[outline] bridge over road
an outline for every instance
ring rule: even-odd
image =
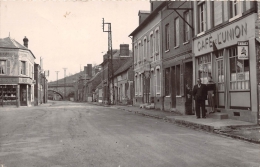
[[[74,97],[74,85],[73,83],[63,84],[65,83],[60,84],[48,83],[48,98],[51,99],[68,99],[70,97]],[[66,95],[65,92],[65,88],[66,90]]]

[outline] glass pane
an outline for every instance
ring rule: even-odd
[[[231,81],[235,81],[236,79],[236,65],[235,58],[230,58],[230,79]]]

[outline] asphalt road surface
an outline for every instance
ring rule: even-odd
[[[171,123],[161,120],[153,118],[145,117],[110,107],[97,106],[83,103],[63,102],[55,102],[53,105],[50,101],[48,105],[33,107],[9,108],[0,108],[0,167],[66,167],[212,167],[260,167],[260,145],[250,143],[187,128],[177,126]]]

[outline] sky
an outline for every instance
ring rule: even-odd
[[[108,33],[102,31],[102,17],[106,22],[111,23],[112,31],[112,44],[113,49],[119,49],[119,44],[129,44],[131,50],[131,38],[127,37],[139,25],[138,14],[138,10],[150,10],[150,5],[149,1],[128,0],[124,1],[96,1],[67,1],[63,0],[31,1],[9,1],[0,1],[0,38],[5,38],[9,36],[21,44],[23,44],[23,39],[25,36],[29,39],[28,48],[32,51],[36,58],[35,62],[40,64],[40,57],[42,57],[43,65],[43,69],[50,71],[49,81],[55,81],[57,76],[55,71],[59,71],[58,76],[59,79],[64,78],[64,68],[66,68],[66,76],[80,72],[88,64],[100,64],[103,60],[103,55],[108,51]]]

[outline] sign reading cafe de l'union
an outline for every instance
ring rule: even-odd
[[[214,43],[215,45],[218,50],[229,46],[237,44],[238,41],[245,41],[249,39],[250,37],[254,37],[255,35],[254,26],[255,28],[255,21],[254,17],[256,17],[255,15],[251,15],[234,23],[217,30],[204,36],[196,38],[194,41],[194,52],[195,56],[201,55],[213,51],[213,47]]]

